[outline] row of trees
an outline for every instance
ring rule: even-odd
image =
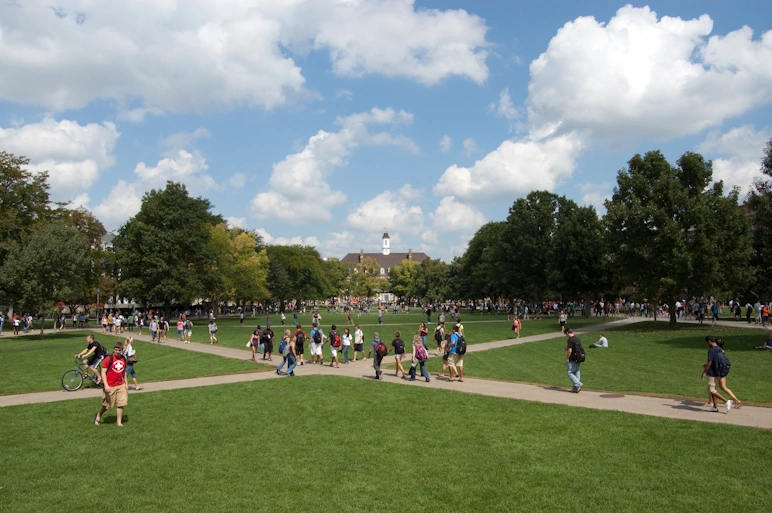
[[[600,219],[594,209],[547,191],[535,191],[515,201],[506,220],[484,224],[472,238],[464,255],[447,264],[441,260],[405,261],[391,268],[389,280],[380,279],[378,262],[369,258],[353,267],[336,259],[323,260],[315,247],[265,245],[257,234],[228,226],[205,198],[191,198],[183,185],[170,182],[162,189],[145,194],[140,212],[119,229],[111,248],[102,249],[103,225],[86,211],[69,209],[49,201],[47,175],[26,172],[27,159],[0,152],[0,299],[34,313],[61,302],[73,307],[91,305],[98,294],[130,298],[139,303],[162,304],[168,312],[173,304],[188,304],[202,298],[215,304],[226,301],[243,302],[313,300],[339,296],[371,297],[387,289],[402,298],[419,298],[423,300],[505,298],[588,300],[625,291],[672,305],[683,295],[749,295],[768,300],[772,294],[772,140],[766,146],[762,168],[765,178],[756,181],[743,206],[736,189],[725,194],[722,182],[713,182],[712,165],[699,154],[687,152],[672,166],[659,151],[634,156],[618,175],[614,194],[606,203],[607,214]]]
[[[460,267],[458,278],[470,298],[499,297],[593,299],[605,295],[614,297],[623,292],[668,304],[671,312],[671,323],[675,323],[675,303],[682,297],[739,297],[751,301],[772,299],[772,238],[772,181],[766,178],[755,181],[744,205],[740,205],[738,188],[725,193],[722,182],[714,182],[711,163],[698,154],[686,152],[673,167],[658,150],[631,158],[626,169],[619,171],[613,196],[605,202],[607,213],[600,219],[593,208],[579,206],[573,201],[546,191],[535,191],[514,203],[505,221],[488,223],[479,230],[470,242],[465,254],[451,265]],[[772,177],[772,144],[770,140],[765,149],[762,169],[764,177]]]

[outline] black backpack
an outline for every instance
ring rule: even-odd
[[[321,331],[317,330],[316,330],[313,335],[313,339],[314,343],[319,344],[323,343],[322,342],[322,335]]]
[[[731,364],[728,358],[725,353],[722,351],[717,354],[716,361],[714,364],[716,374],[720,377],[726,377],[730,370]]]
[[[456,342],[456,353],[460,355],[464,355],[466,352],[467,348],[467,344],[465,340],[464,336],[459,334],[458,340]]]
[[[305,336],[304,332],[300,330],[296,332],[296,345],[300,345],[304,344],[305,340]]]
[[[442,331],[441,327],[436,327],[434,333],[434,337],[435,341],[440,342],[443,340]]]
[[[578,338],[572,336],[572,342],[573,346],[572,347],[571,360],[575,362],[580,363],[584,362],[586,358],[585,352]]]

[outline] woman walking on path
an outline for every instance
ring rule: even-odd
[[[212,318],[209,323],[208,327],[210,335],[210,345],[217,342],[216,334],[217,332],[217,326],[214,318]]]
[[[136,352],[133,346],[133,338],[130,337],[125,340],[123,354],[127,361],[126,374],[127,378],[130,376],[133,382],[135,390],[141,390],[141,388],[138,384],[135,371],[133,366],[137,363]]]
[[[363,348],[364,340],[363,342],[364,336],[362,331],[360,328],[359,324],[355,324],[354,341],[354,361],[357,361],[357,353],[361,352],[363,360],[367,359],[364,352]]]
[[[287,355],[288,367],[286,373],[287,376],[295,377],[294,370],[297,365],[297,341],[294,336],[289,339],[289,352]]]
[[[352,341],[352,336],[350,332],[349,328],[345,328],[343,337],[342,338],[342,350],[344,357],[344,364],[349,364],[349,351]]]
[[[256,362],[256,356],[258,347],[260,343],[260,329],[255,329],[250,339],[250,344],[252,355],[251,361]]]
[[[419,336],[422,343],[425,349],[428,351],[427,339],[428,333],[428,329],[426,323],[422,322],[419,327]]]

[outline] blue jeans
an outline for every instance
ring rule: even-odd
[[[571,361],[567,362],[567,374],[569,378],[573,384],[573,392],[583,385],[580,380],[580,363]]]
[[[344,358],[344,363],[348,363],[349,361],[349,351],[350,345],[344,345],[342,350]]]
[[[373,359],[373,366],[376,373],[376,378],[380,378],[381,373],[382,373],[380,369],[381,362],[383,357],[381,357],[376,354]]]
[[[427,337],[426,335],[422,335],[420,336],[422,343],[422,344],[427,351],[429,350],[427,343]]]
[[[288,356],[284,356],[283,362],[277,367],[277,371],[275,372],[279,373],[286,363],[287,365],[288,363]]]
[[[291,376],[295,376],[294,371],[294,369],[297,365],[297,360],[295,356],[291,352],[287,357],[288,367],[286,373],[287,375]]]

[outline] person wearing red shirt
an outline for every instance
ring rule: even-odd
[[[113,354],[103,360],[101,369],[102,381],[104,385],[102,402],[101,407],[94,420],[94,425],[100,425],[102,416],[106,410],[116,407],[116,426],[122,426],[123,408],[127,405],[128,395],[128,390],[126,378],[126,371],[127,365],[125,357],[122,355],[124,347],[123,342],[116,342],[114,349]]]

